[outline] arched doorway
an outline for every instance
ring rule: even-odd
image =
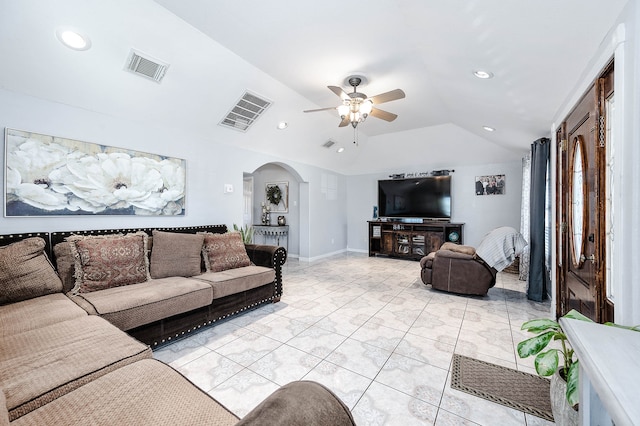
[[[286,198],[271,214],[271,223],[275,224],[278,216],[284,216],[286,223],[289,227],[288,245],[287,250],[290,258],[309,258],[309,196],[308,185],[296,170],[285,163],[273,162],[261,165],[252,172],[243,174],[244,183],[245,211],[243,217],[246,224],[256,225],[261,224],[262,204],[266,202],[266,187],[277,183]]]

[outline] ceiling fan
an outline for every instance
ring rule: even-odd
[[[309,110],[305,110],[304,113],[337,109],[339,113],[341,120],[339,127],[343,127],[351,124],[355,130],[359,123],[364,122],[369,115],[390,122],[396,119],[398,115],[377,108],[376,105],[404,98],[405,94],[401,89],[397,89],[368,98],[365,94],[357,92],[357,88],[362,82],[365,77],[359,76],[351,76],[347,78],[348,83],[353,87],[353,93],[346,93],[342,88],[335,86],[327,86],[330,90],[342,99],[342,103],[340,106]]]

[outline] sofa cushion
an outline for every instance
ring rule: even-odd
[[[0,336],[5,336],[15,334],[49,325],[54,323],[87,316],[86,312],[61,293],[55,293],[11,304],[0,306]]]
[[[245,246],[241,236],[239,232],[228,232],[223,234],[205,233],[204,244],[202,250],[207,272],[217,272],[251,265],[251,262],[247,254]]]
[[[0,338],[0,388],[4,389],[11,421],[99,377],[124,365],[152,356],[151,351],[147,346],[135,340],[101,318],[94,316],[87,316]]]
[[[75,287],[71,290],[73,294],[84,293],[143,282],[149,279],[149,264],[147,254],[147,235],[144,231],[131,234],[123,235],[111,235],[85,236],[75,235],[67,238],[67,241],[72,242],[71,248],[75,259]]]
[[[84,293],[73,296],[72,300],[86,302],[94,311],[88,309],[89,313],[95,313],[106,319],[121,330],[129,330],[136,327],[211,304],[213,297],[213,291],[210,285],[195,279],[180,277],[168,277],[137,284],[107,289],[98,292]],[[85,308],[82,302],[77,304]]]
[[[272,283],[275,279],[275,270],[271,268],[252,265],[243,267],[231,269],[219,272],[208,272],[194,278],[208,282],[213,288],[213,299],[217,299],[226,296],[259,287],[263,285]]]
[[[204,236],[200,234],[189,234],[165,232],[153,230],[153,247],[151,252],[150,269],[151,277],[155,279],[160,278],[179,276],[182,277],[189,277],[201,274],[202,252]]]
[[[10,425],[9,420],[9,415],[8,410],[6,404],[6,399],[4,393],[2,389],[0,389],[0,426],[8,426]]]
[[[62,291],[62,284],[44,251],[45,241],[39,237],[31,237],[0,248],[0,305],[17,302],[32,298]]]
[[[63,293],[68,293],[75,287],[75,261],[74,254],[71,247],[72,247],[73,243],[65,241],[55,245],[53,249],[57,272],[62,282],[63,289]]]
[[[233,425],[239,421],[237,417],[170,367],[156,360],[149,359],[135,362],[103,376],[61,397],[41,408],[17,420],[13,425],[78,424],[109,425]]]

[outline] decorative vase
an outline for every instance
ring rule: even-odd
[[[566,392],[567,384],[560,374],[561,367],[551,376],[550,387],[550,395],[552,411],[555,423],[559,426],[577,426],[579,421],[578,411],[569,405],[566,396]]]
[[[286,225],[286,220],[285,216],[279,216],[278,215],[277,220],[278,225],[282,226]]]

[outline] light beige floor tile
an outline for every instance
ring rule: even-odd
[[[359,426],[394,426],[429,425],[433,424],[436,416],[437,408],[436,406],[415,398],[409,396],[379,383],[373,382],[359,401],[353,411],[354,419]]]
[[[254,332],[250,331],[249,332],[232,342],[216,349],[216,352],[246,367],[264,356],[278,347],[282,345],[282,342],[266,337]]]
[[[354,339],[346,339],[343,343],[334,350],[326,359],[328,361],[366,377],[372,379],[376,376],[388,359],[392,352]]]
[[[296,348],[313,355],[324,359],[330,353],[344,341],[346,337],[332,332],[316,326],[311,326],[297,336],[291,339],[287,343],[288,345]]]
[[[310,325],[287,317],[277,316],[274,315],[271,322],[254,324],[247,327],[247,329],[264,336],[284,343],[285,342],[298,335],[308,328]]]
[[[245,369],[230,378],[209,391],[210,395],[241,418],[258,405],[271,394],[280,387],[276,384],[249,369]]]
[[[441,408],[438,411],[436,420],[435,425],[438,426],[475,426],[479,424],[471,421],[458,416],[445,410]]]
[[[375,379],[376,382],[380,383],[402,392],[412,397],[416,398],[437,406],[440,402],[447,377],[447,370],[436,367],[414,359],[402,356],[403,355],[393,354]]]
[[[202,356],[177,368],[185,376],[193,383],[201,389],[206,392],[218,385],[243,369],[241,365],[215,352],[210,352]]]
[[[496,364],[533,373],[533,359],[516,359],[515,346],[528,333],[519,331],[522,322],[532,318],[550,317],[550,304],[527,301],[524,291],[526,285],[511,274],[498,273],[496,285],[485,297],[467,297],[434,290],[420,281],[418,263],[382,257],[369,258],[366,254],[345,253],[312,263],[289,259],[283,269],[284,294],[280,302],[262,306],[154,351],[154,356],[177,367],[191,380],[242,417],[280,385],[299,379],[316,380],[328,386],[353,409],[358,424],[486,424],[526,424],[523,414],[472,396],[448,389],[446,378],[452,351]],[[546,424],[540,419],[526,415],[528,424]]]
[[[406,333],[397,329],[388,327],[372,321],[368,321],[350,336],[353,339],[379,347],[383,349],[391,351],[394,350]]]
[[[372,381],[365,377],[327,361],[323,361],[304,377],[304,380],[310,380],[318,382],[326,386],[330,389],[352,410]]]
[[[305,352],[287,345],[283,345],[249,365],[248,369],[262,376],[279,385],[284,385],[290,382],[299,380],[315,367],[322,359],[309,354]]]
[[[408,333],[402,340],[396,348],[395,353],[415,359],[440,368],[447,370],[449,369],[455,346]]]
[[[186,339],[182,342],[178,342],[153,351],[153,357],[176,368],[196,359],[210,352],[212,350],[200,345],[193,345],[194,341]]]

